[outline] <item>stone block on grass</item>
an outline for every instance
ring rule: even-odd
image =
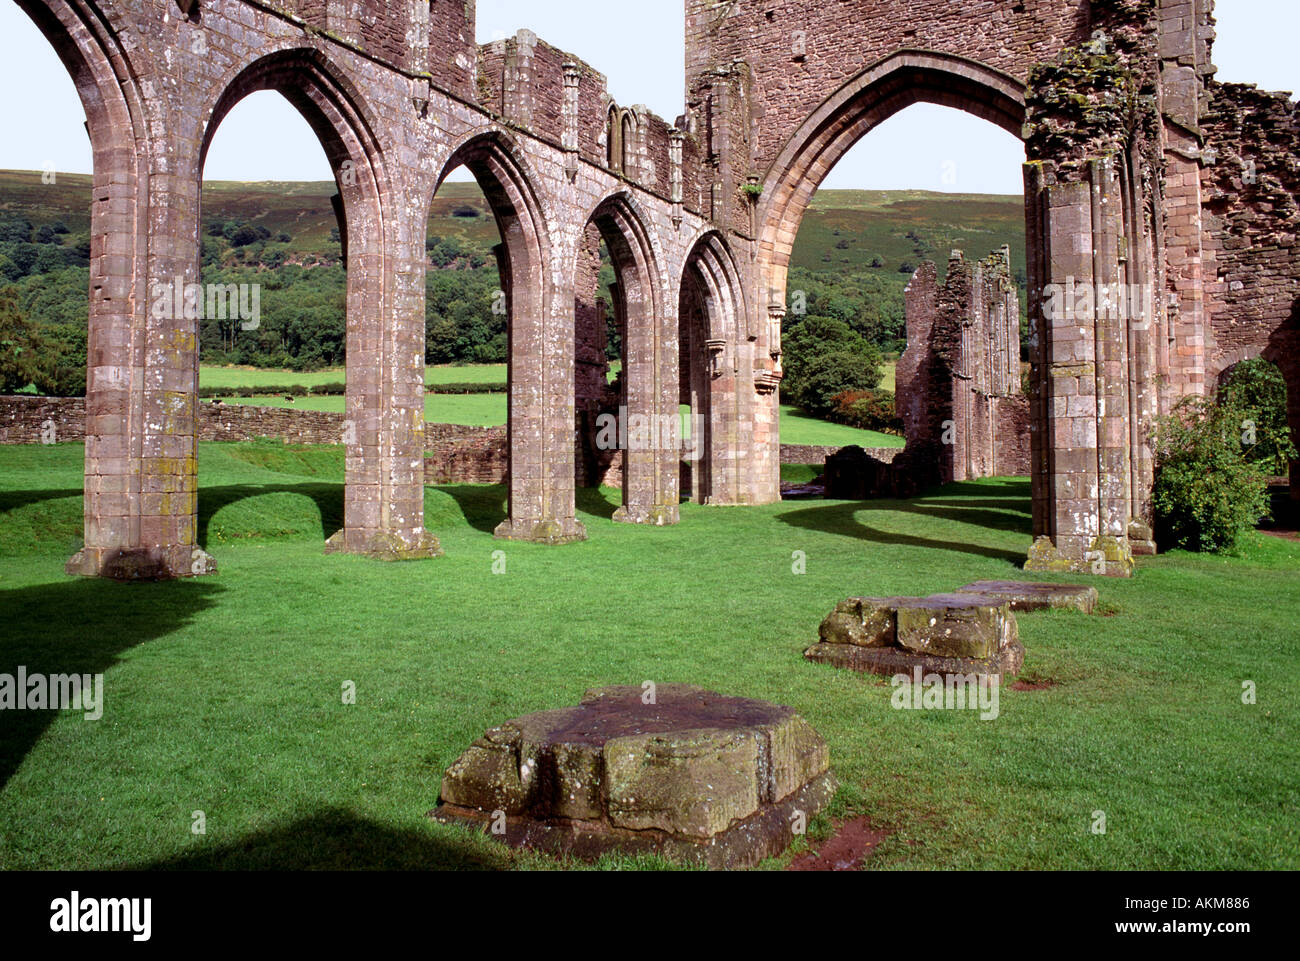
[[[983,595],[1005,600],[1015,612],[1030,612],[1053,609],[1076,609],[1084,613],[1092,613],[1099,598],[1095,587],[1082,585],[1011,581],[978,581],[958,589],[959,593]]]
[[[578,707],[537,713],[502,723],[477,740],[446,770],[435,820],[492,830],[507,843],[593,858],[607,851],[650,852],[715,868],[748,867],[783,850],[793,838],[793,823],[809,819],[828,802],[836,789],[824,740],[789,707],[719,694],[688,685],[660,685],[649,704],[641,687],[614,687],[589,690]]]

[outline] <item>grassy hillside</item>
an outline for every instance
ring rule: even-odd
[[[968,259],[981,259],[1004,244],[1010,246],[1013,271],[1025,271],[1024,206],[1022,197],[940,193],[921,191],[882,191],[822,190],[815,197],[803,220],[790,265],[818,272],[847,273],[870,267],[877,258],[884,264],[876,268],[886,274],[899,274],[899,282],[905,285],[912,271],[900,273],[901,266],[917,267],[923,260],[933,260],[944,276],[950,251],[961,248]]]
[[[292,239],[288,246],[294,253],[315,255],[332,264],[341,256],[339,242],[330,235],[338,226],[331,199],[338,191],[334,182],[237,182],[207,181],[203,185],[201,223],[235,220],[266,228],[273,236],[288,234]],[[61,220],[69,227],[73,236],[89,235],[89,212],[92,183],[90,175],[58,174],[55,185],[43,184],[41,172],[0,170],[0,219],[21,215],[37,226]],[[445,183],[432,204],[429,232],[437,237],[453,236],[475,247],[490,248],[499,242],[499,234],[487,203],[476,183]]]
[[[1014,271],[1024,271],[1025,255],[1023,199],[1019,197],[908,191],[820,190],[805,216],[790,266],[830,276],[852,274],[868,268],[901,288],[911,276],[899,270],[931,258],[944,270],[952,248],[963,249],[969,258],[982,258],[1005,243],[1010,246]],[[283,183],[206,182],[203,189],[202,223],[207,224],[235,221],[263,228],[274,237],[286,234],[292,239],[283,245],[292,262],[311,255],[328,264],[338,262],[340,247],[331,234],[338,226],[330,200],[337,189],[332,182]],[[61,173],[55,185],[42,184],[40,172],[0,170],[0,219],[20,215],[38,226],[60,220],[68,226],[74,239],[89,235],[90,177]],[[465,247],[488,251],[500,238],[488,204],[475,183],[445,183],[432,204],[428,235],[434,238],[451,238]]]
[[[259,285],[261,317],[256,330],[243,330],[238,322],[204,318],[200,327],[204,386],[311,385],[340,380],[346,338],[345,285],[339,230],[332,203],[334,183],[208,183],[203,186],[201,277],[207,283]],[[1024,230],[1021,198],[905,191],[821,191],[808,211],[793,254],[790,288],[805,293],[806,314],[842,322],[863,340],[891,352],[903,347],[902,292],[917,264],[931,258],[944,270],[953,247],[976,259],[1007,243],[1016,272],[1023,276]],[[57,184],[43,184],[39,172],[0,171],[0,284],[15,282],[19,310],[49,335],[60,373],[50,392],[77,393],[84,389],[86,292],[88,278],[90,177],[60,174]],[[500,239],[487,201],[475,183],[446,183],[433,203],[427,234],[426,358],[433,378],[464,379],[469,368],[438,365],[471,363],[475,369],[504,371],[507,342],[504,317],[493,308],[500,282],[491,249]],[[466,402],[453,415],[474,423],[491,423],[498,415],[479,402]],[[807,443],[839,433],[788,419],[796,437]],[[787,365],[792,384],[799,367],[792,347]],[[794,311],[786,318],[787,336],[803,317]],[[888,369],[881,386],[893,389],[892,371]],[[616,332],[611,334],[611,356],[617,356]]]

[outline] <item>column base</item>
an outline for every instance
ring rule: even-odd
[[[73,576],[98,577],[124,581],[154,581],[212,575],[217,573],[217,563],[211,555],[199,548],[181,546],[174,548],[103,549],[82,548],[65,565],[66,573]]]
[[[347,553],[382,561],[409,561],[436,558],[443,555],[438,538],[424,530],[413,540],[407,540],[394,533],[383,531],[370,532],[341,530],[326,540],[325,554]]]
[[[1154,539],[1154,535],[1150,525],[1140,520],[1134,519],[1129,522],[1128,529],[1128,540],[1133,556],[1154,556],[1157,552],[1157,547]]]
[[[1084,557],[1071,557],[1060,551],[1048,536],[1040,536],[1034,542],[1030,549],[1024,569],[1028,571],[1039,571],[1061,573],[1076,573],[1115,577],[1131,577],[1134,569],[1133,553],[1127,539],[1110,536],[1103,536],[1094,539]]]
[[[562,520],[553,519],[543,520],[518,520],[507,518],[494,530],[494,537],[498,539],[553,545],[559,545],[585,541],[588,535],[585,526],[573,518]]]
[[[670,526],[678,524],[680,520],[680,510],[678,505],[662,505],[649,507],[621,506],[613,513],[612,520],[619,523],[640,524],[655,526]]]

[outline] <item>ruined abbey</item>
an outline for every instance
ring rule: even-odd
[[[223,117],[252,91],[278,90],[310,120],[336,173],[348,276],[346,522],[328,549],[391,558],[434,556],[440,547],[424,523],[425,223],[443,177],[464,164],[490,200],[503,240],[497,252],[509,315],[509,510],[497,536],[559,544],[583,539],[574,489],[603,467],[582,438],[611,403],[650,425],[672,422],[686,401],[699,424],[689,496],[712,505],[765,504],[780,499],[778,404],[789,259],[803,213],[831,167],[877,124],[920,100],[963,109],[1024,139],[1030,360],[1021,371],[1017,298],[1003,254],[954,257],[942,285],[929,265],[912,280],[900,410],[909,426],[908,470],[937,479],[1016,471],[1033,476],[1033,568],[1127,574],[1134,553],[1151,549],[1149,422],[1187,394],[1206,392],[1232,363],[1264,354],[1288,377],[1292,429],[1300,427],[1297,108],[1287,97],[1214,80],[1211,0],[685,0],[687,103],[677,119],[611,101],[598,70],[529,32],[483,47],[475,42],[475,0],[17,0],[57,50],[80,92],[94,153],[84,549],[68,563],[71,573],[125,577],[196,576],[216,567],[196,541],[198,344],[195,318],[153,308],[156,285],[199,281],[203,157]],[[676,524],[682,489],[675,438],[633,431],[622,452],[622,522]],[[615,309],[626,362],[615,398],[604,380],[604,323],[594,295],[602,242],[616,268]],[[1022,464],[1000,437],[1029,434]],[[678,15],[669,3],[641,15]]]

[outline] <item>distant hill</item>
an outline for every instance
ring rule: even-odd
[[[1013,269],[1025,270],[1024,201],[1018,196],[951,194],[922,191],[821,190],[817,195],[804,218],[791,263],[815,272],[846,273],[869,267],[877,257],[883,261],[882,272],[898,272],[901,266],[931,259],[943,268],[953,247],[977,260],[1005,243],[1011,247]],[[337,224],[330,198],[338,191],[332,182],[209,182],[204,184],[202,214],[203,223],[237,220],[266,228],[272,235],[289,234],[293,251],[333,260],[338,257],[338,243],[330,238]],[[4,171],[0,171],[0,221],[14,215],[24,217],[36,226],[62,220],[74,236],[89,235],[90,176],[59,173],[56,185],[43,184],[40,172]],[[456,238],[465,245],[487,250],[500,241],[495,222],[479,187],[473,183],[445,183],[434,201],[429,226],[431,236]]]
[[[199,334],[205,361],[312,370],[341,363],[344,343],[343,305],[345,285],[332,182],[205,183],[201,216],[203,281],[263,285],[263,322],[254,334],[205,320]],[[809,313],[837,318],[887,352],[903,348],[902,291],[922,261],[933,260],[944,274],[951,250],[957,247],[976,260],[1005,244],[1011,248],[1013,271],[1023,288],[1025,259],[1023,204],[1020,197],[904,191],[819,191],[806,214],[792,257],[790,289],[806,291]],[[0,171],[0,285],[15,284],[21,311],[36,324],[57,327],[63,367],[76,371],[84,333],[88,279],[90,176],[59,173],[56,184],[43,184],[41,172]],[[500,241],[494,217],[476,183],[445,183],[433,203],[426,244],[429,259],[427,337],[429,362],[499,363],[506,358],[504,319],[491,311],[499,281],[490,249]],[[607,265],[603,281],[613,279]]]
[[[897,273],[904,264],[916,266],[925,259],[937,262],[943,275],[951,250],[962,249],[968,259],[981,259],[1004,244],[1010,246],[1013,270],[1023,274],[1025,267],[1024,198],[1017,196],[936,193],[924,191],[881,191],[825,190],[818,192],[804,218],[792,257],[792,266],[815,271],[852,272],[871,265],[878,258],[884,262],[880,270]]]

